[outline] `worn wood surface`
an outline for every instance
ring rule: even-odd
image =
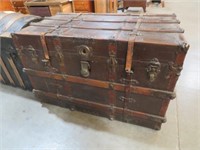
[[[22,65],[14,45],[13,44],[12,39],[10,34],[14,32],[18,31],[25,27],[32,21],[38,21],[42,18],[36,16],[26,15],[25,15],[18,13],[7,13],[1,12],[0,15],[0,28],[1,48],[0,60],[1,74],[1,82],[18,87],[20,87],[24,89],[32,90],[32,87],[27,75],[23,72],[23,65]]]
[[[13,39],[25,68],[24,71],[28,74],[34,88],[36,96],[40,97],[46,101],[59,105],[60,103],[64,106],[83,111],[127,122],[139,124],[150,128],[159,129],[162,123],[170,100],[175,97],[174,89],[182,68],[185,56],[189,47],[183,36],[183,31],[179,26],[179,22],[174,14],[170,15],[142,15],[120,14],[58,14],[58,15],[46,18],[42,21],[38,23],[33,23],[28,27],[17,33],[13,34]],[[129,49],[132,53],[131,59],[126,59],[130,57]],[[126,64],[128,64],[128,70],[126,70]]]

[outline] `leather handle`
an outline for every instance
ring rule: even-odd
[[[135,40],[135,36],[131,38],[128,42],[128,48],[126,58],[126,62],[125,71],[128,73],[132,73],[131,69],[132,67],[133,53],[134,46]]]
[[[138,20],[137,21],[137,22],[133,30],[133,33],[131,33],[128,41],[128,48],[126,58],[126,62],[125,71],[128,73],[132,73],[131,67],[132,68],[133,52],[134,47],[135,43],[135,40],[138,35],[141,35],[137,33],[142,21],[143,14],[141,14]]]

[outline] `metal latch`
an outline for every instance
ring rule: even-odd
[[[113,72],[116,72],[117,63],[118,63],[116,59],[116,56],[114,55],[110,55],[110,57],[107,62],[108,62],[110,70]]]
[[[90,66],[89,62],[85,61],[81,61],[81,75],[84,77],[89,77],[90,73]]]
[[[80,74],[84,77],[89,77],[90,75],[91,68],[90,61],[91,54],[91,50],[88,46],[84,45],[82,45],[78,47],[79,54],[81,58],[80,64],[81,66]]]
[[[26,48],[24,48],[28,50],[28,51],[31,55],[32,62],[36,63],[37,65],[38,61],[38,56],[35,49],[30,45]]]
[[[155,58],[151,60],[148,65],[146,69],[147,73],[148,73],[148,77],[150,82],[154,82],[156,79],[160,71],[161,65],[158,59],[156,58]]]

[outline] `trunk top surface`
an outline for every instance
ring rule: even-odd
[[[46,36],[68,37],[70,38],[93,39],[108,40],[123,41],[128,42],[131,37],[137,34],[135,42],[144,43],[148,43],[164,45],[173,45],[177,46],[184,42],[185,42],[182,35],[183,31],[179,26],[178,21],[174,15],[168,15],[170,16],[165,15],[161,16],[157,15],[144,15],[143,17],[131,15],[113,15],[115,14],[108,15],[104,15],[96,14],[98,15],[90,14],[59,14],[52,17],[47,17],[42,21],[37,23],[33,23],[28,27],[17,33],[17,34],[36,35],[41,35],[41,33],[45,33]],[[135,29],[138,19],[142,17],[140,25],[137,31]]]
[[[57,39],[61,42],[62,50],[70,46],[67,43],[85,44],[86,41],[91,44],[100,41],[105,43],[117,43],[117,50],[119,53],[116,57],[124,59],[129,45],[131,43],[135,43],[134,52],[134,60],[148,61],[153,58],[158,58],[162,63],[174,62],[181,66],[183,65],[184,56],[183,58],[182,55],[176,55],[183,50],[188,50],[183,46],[187,45],[183,35],[184,30],[179,27],[179,21],[177,20],[175,15],[146,15],[140,16],[136,15],[116,14],[85,14],[71,13],[69,14],[58,14],[54,16],[50,17],[45,17],[45,19],[40,22],[35,23],[31,23],[31,25],[14,34],[14,36],[19,36],[26,40],[26,37],[30,38],[34,36],[39,40],[43,37],[45,37],[45,43],[49,43],[51,48],[52,47],[51,43]],[[105,56],[106,51],[109,49],[103,50],[101,46],[94,51],[102,51],[100,56]],[[69,47],[66,51],[65,52],[69,51]],[[48,51],[52,51],[52,49]],[[106,54],[106,58],[108,55]]]
[[[64,28],[56,29],[52,27],[41,27],[31,26],[24,29],[23,29],[19,32],[16,33],[20,35],[35,36],[39,36],[43,33],[47,33],[46,36],[54,37],[58,36],[59,37],[73,38],[86,39],[108,40],[115,41],[121,41],[128,42],[130,35],[130,31],[107,30],[84,29],[76,28]],[[154,32],[147,32],[141,31],[140,33],[141,35],[136,38],[135,42],[138,43],[145,43],[162,45],[177,46],[181,45],[181,43],[185,42],[183,37],[181,34],[175,33]]]
[[[0,34],[2,34],[6,32],[11,33],[13,33],[20,30],[25,27],[31,22],[37,21],[41,20],[41,17],[30,15],[25,15],[18,13],[7,13],[1,12],[0,15]]]
[[[87,39],[93,39],[121,41],[128,42],[130,38],[136,35],[135,43],[145,43],[165,45],[178,46],[185,42],[182,34],[184,31],[178,25],[179,21],[177,20],[175,15],[145,15],[141,17],[136,15],[104,14],[58,14],[55,16],[47,17],[42,21],[37,23],[33,23],[28,27],[17,33],[17,34],[28,35],[41,35],[41,33],[45,33],[45,36],[63,37]],[[138,26],[138,19],[139,21],[139,28],[136,29],[136,26]]]

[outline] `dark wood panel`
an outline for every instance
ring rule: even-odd
[[[176,97],[173,91],[181,71],[186,54],[189,47],[184,38],[182,33],[182,29],[177,25],[179,22],[174,14],[168,15],[148,15],[106,14],[91,14],[59,14],[55,16],[45,18],[46,21],[32,25],[17,33],[13,34],[13,40],[21,57],[24,67],[32,82],[36,96],[44,98],[48,102],[50,102],[68,107],[75,108],[94,114],[107,117],[156,129],[160,129],[161,124],[166,121],[164,117],[170,100]],[[56,21],[58,20],[56,29],[53,25],[47,25],[49,21]],[[161,28],[163,23],[166,28]],[[132,24],[132,30],[128,29]]]
[[[82,12],[80,11],[85,12],[94,12],[94,1],[90,0],[74,0],[74,5],[76,13],[77,12]]]

